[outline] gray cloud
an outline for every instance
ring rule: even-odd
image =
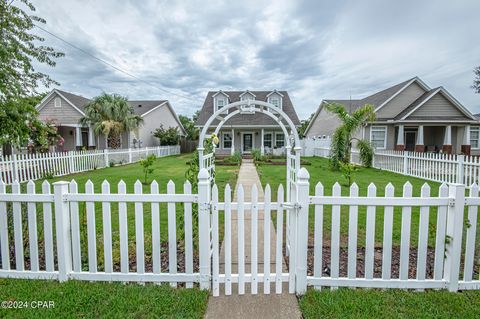
[[[323,98],[358,98],[417,75],[422,77],[431,87],[442,85],[474,112],[480,112],[480,97],[469,88],[473,79],[472,67],[480,64],[480,40],[477,14],[480,9],[480,2],[473,0],[452,2],[424,1],[383,1],[377,0],[355,1],[244,1],[232,3],[224,1],[114,1],[34,0],[38,15],[48,20],[47,29],[68,41],[150,83],[141,82],[111,68],[39,31],[47,39],[46,43],[66,53],[55,68],[39,67],[59,81],[63,89],[91,97],[103,91],[120,93],[136,99],[169,99],[180,114],[192,114],[202,103],[207,91],[220,89],[288,89],[302,119],[313,112]],[[165,92],[161,89],[190,97],[186,99]]]

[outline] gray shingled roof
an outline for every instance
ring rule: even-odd
[[[382,104],[390,98],[401,89],[408,83],[414,79],[415,78],[411,78],[411,79],[405,81],[388,88],[372,95],[368,96],[361,100],[362,104],[362,105],[367,104],[371,104],[375,106],[376,107],[380,106]]]
[[[149,111],[155,107],[167,101],[165,100],[136,100],[127,102],[133,107],[134,111],[137,115],[141,115]],[[92,100],[82,96],[56,89],[62,95],[78,108],[83,111],[86,104],[87,104]]]
[[[254,126],[269,125],[276,125],[277,123],[271,118],[264,114],[258,113],[253,114],[245,114],[234,116],[226,122],[226,125],[250,125]],[[219,91],[210,91],[208,93],[201,110],[195,125],[203,126],[209,118],[214,113],[213,100],[213,95]],[[283,95],[282,106],[283,111],[287,114],[295,125],[300,125],[300,121],[288,94],[286,91],[277,91]],[[224,91],[229,97],[229,103],[240,101],[240,96],[244,91]],[[256,96],[255,100],[266,101],[267,99],[267,95],[273,91],[249,91]],[[216,120],[211,125],[216,125],[220,121]]]

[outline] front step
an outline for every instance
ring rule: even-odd
[[[252,154],[242,154],[242,159],[253,159],[253,158]]]

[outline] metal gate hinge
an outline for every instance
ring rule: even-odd
[[[455,198],[449,198],[448,206],[451,207],[455,206]]]

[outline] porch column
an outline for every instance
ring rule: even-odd
[[[443,152],[448,154],[452,154],[452,150],[451,131],[451,125],[447,125],[445,128],[444,144],[443,145],[442,150]]]
[[[401,151],[405,150],[404,137],[404,127],[403,125],[399,125],[398,128],[398,132],[397,141],[395,146],[395,150],[400,151]]]
[[[82,140],[81,127],[77,126],[75,132],[76,148],[79,149],[82,147]]]
[[[95,148],[95,135],[92,127],[89,127],[88,136],[88,144],[89,148],[92,147],[90,148]]]
[[[265,151],[264,148],[264,130],[262,127],[261,132],[261,155],[263,156]]]
[[[231,155],[233,156],[235,152],[235,142],[234,144],[235,138],[235,133],[233,127],[231,130],[232,142],[231,151]]]
[[[423,125],[421,125],[418,127],[417,138],[415,147],[415,151],[418,152],[425,152],[424,137],[424,129]]]
[[[470,134],[470,125],[467,125],[464,127],[463,142],[461,146],[461,153],[469,156],[471,153]]]

